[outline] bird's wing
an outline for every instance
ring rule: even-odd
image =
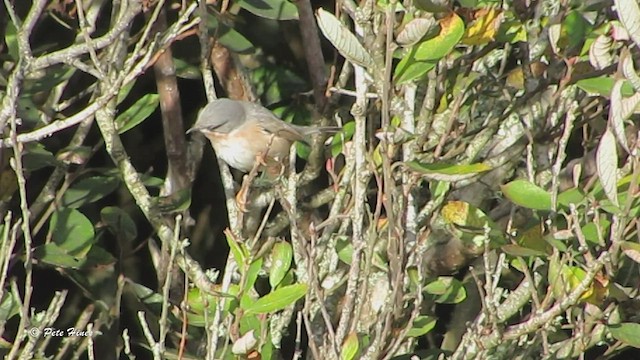
[[[305,141],[305,133],[297,129],[296,126],[290,124],[280,119],[269,110],[261,106],[261,105],[249,102],[243,102],[243,104],[248,110],[246,113],[247,120],[252,119],[256,119],[264,131],[268,133],[287,140],[291,142],[298,141]]]
[[[297,141],[305,141],[305,136],[292,125],[281,120],[274,118],[269,119],[261,119],[260,125],[265,131],[278,137],[283,138],[292,142]]]

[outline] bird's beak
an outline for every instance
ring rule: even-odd
[[[185,134],[187,134],[187,135],[195,131],[196,131],[200,130],[195,127],[191,127],[191,128],[187,130]]]

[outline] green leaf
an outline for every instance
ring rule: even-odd
[[[50,223],[50,229],[53,241],[62,249],[72,255],[79,257],[84,257],[90,249],[94,242],[95,232],[91,221],[80,212],[78,210],[66,208],[55,212],[52,216]]]
[[[411,328],[407,333],[407,337],[418,337],[428,333],[435,327],[437,320],[436,318],[431,316],[422,315],[415,318]]]
[[[278,289],[262,297],[245,309],[245,315],[256,314],[263,314],[275,312],[281,310],[294,303],[301,298],[304,297],[308,289],[307,284],[293,284],[295,285],[286,286]]]
[[[106,207],[101,210],[100,214],[102,220],[115,235],[126,241],[134,240],[137,236],[137,230],[136,225],[132,218],[122,209],[115,207]]]
[[[419,61],[434,60],[439,60],[448,54],[463,37],[465,29],[464,23],[458,15],[452,12],[450,15],[440,20],[440,33],[436,36],[430,39],[424,41],[417,45],[415,55],[415,59]]]
[[[599,220],[599,224],[597,224],[593,221],[591,221],[582,227],[582,232],[586,240],[592,243],[596,244],[600,244],[600,241],[609,238],[609,231],[611,228],[611,223],[606,217],[602,216]],[[600,227],[602,234],[599,236],[598,227]]]
[[[151,309],[156,314],[160,314],[161,308],[163,301],[162,295],[143,285],[136,283],[132,281],[128,281],[127,283],[128,290],[132,292],[136,298],[140,300],[144,304]],[[188,303],[191,304],[191,303],[188,298]],[[211,303],[215,304],[215,301]]]
[[[5,43],[7,47],[8,53],[13,60],[18,61],[20,57],[17,35],[17,30],[11,21],[7,21],[5,32]]]
[[[427,72],[434,68],[438,61],[449,53],[461,39],[464,34],[464,24],[459,16],[453,13],[449,16],[444,18],[440,21],[440,30],[439,34],[416,45],[411,48],[396,67],[394,71],[394,80],[396,84],[400,84],[419,79],[424,76]]]
[[[122,134],[138,125],[145,120],[155,111],[159,104],[159,95],[154,93],[143,96],[130,107],[118,116],[115,120],[115,125],[119,134]]]
[[[259,258],[259,259],[254,260],[249,267],[247,271],[246,278],[246,283],[245,287],[246,289],[250,289],[254,287],[260,271],[262,268],[263,260],[264,262],[263,258]]]
[[[640,348],[640,324],[636,323],[623,323],[618,325],[610,325],[609,330],[614,338],[628,345],[636,348]]]
[[[34,257],[43,263],[64,268],[79,269],[84,264],[84,260],[76,256],[69,254],[69,252],[55,243],[49,243],[42,245],[35,248],[33,253]]]
[[[211,33],[215,33],[219,42],[233,52],[241,54],[247,54],[254,51],[254,46],[245,36],[231,27],[220,23],[214,16],[210,16],[207,23]]]
[[[588,23],[580,12],[576,10],[569,12],[563,21],[561,29],[561,42],[560,46],[565,49],[576,49],[582,44],[590,27]]]
[[[294,72],[288,69],[273,65],[266,64],[252,71],[250,75],[252,81],[255,85],[256,91],[259,95],[265,106],[280,103],[284,100],[289,99],[295,94],[309,90],[309,85],[304,79]],[[302,123],[311,118],[310,114],[304,106],[283,106],[278,108],[271,108],[271,110],[283,120],[295,123]]]
[[[351,121],[343,125],[342,131],[334,136],[331,145],[331,154],[334,158],[341,154],[343,149],[344,143],[348,143],[352,138],[355,131],[355,122]]]
[[[101,267],[115,264],[117,260],[107,251],[101,247],[94,244],[90,249],[86,256],[83,266],[85,268],[90,266],[97,267]]]
[[[640,244],[628,241],[624,241],[622,242],[621,243],[621,250],[622,248],[624,254],[637,263],[640,263]]]
[[[547,255],[545,252],[529,248],[514,244],[506,244],[501,247],[502,251],[508,254],[513,256],[530,257],[546,257]]]
[[[269,282],[271,287],[275,288],[282,280],[291,267],[293,256],[292,246],[288,242],[280,241],[275,244],[271,253],[271,267],[269,275]]]
[[[576,86],[584,91],[588,93],[602,96],[609,97],[612,92],[613,87],[616,80],[611,77],[603,76],[591,78],[583,79],[576,82]],[[630,96],[634,94],[633,87],[625,80],[621,89],[622,96]]]
[[[342,345],[342,350],[341,348],[340,354],[341,360],[352,360],[356,358],[360,349],[360,345],[358,336],[356,332],[351,332],[347,337]]]
[[[75,74],[76,70],[75,68],[64,65],[58,65],[47,68],[47,70],[42,77],[25,79],[23,90],[20,95],[30,95],[51,90],[58,85],[71,78],[71,76]]]
[[[424,291],[429,294],[434,295],[436,303],[447,304],[456,304],[462,302],[466,297],[466,290],[460,281],[452,277],[441,276],[436,280],[431,282],[424,287]]]
[[[11,318],[19,313],[20,309],[20,305],[12,295],[12,294],[5,292],[0,303],[0,320],[5,322]]]
[[[257,315],[251,315],[249,316],[243,315],[240,320],[240,332],[242,333],[246,333],[252,330],[256,331],[257,333],[261,333],[262,328],[262,324],[260,320]]]
[[[184,60],[177,58],[173,58],[176,70],[176,75],[180,78],[194,80],[201,79],[201,73],[199,67],[191,64]]]
[[[551,210],[551,196],[548,192],[534,184],[533,184],[526,180],[519,179],[502,186],[500,186],[505,196],[512,202],[517,205],[527,208],[537,210]]]
[[[30,128],[34,127],[38,127],[41,125],[40,123],[43,116],[43,112],[40,108],[34,101],[34,96],[21,96],[17,101],[17,107],[16,109],[17,115],[22,121],[23,125]],[[4,94],[1,90],[0,93],[0,98],[2,98]]]
[[[26,150],[23,155],[23,161],[25,170],[29,171],[33,171],[41,169],[47,167],[54,167],[60,165],[60,162],[56,160],[52,153],[45,149],[44,145],[37,143],[30,143],[26,145]]]
[[[320,8],[317,13],[317,17],[318,25],[325,37],[331,42],[341,55],[351,62],[366,68],[371,68],[375,66],[374,60],[369,53],[350,30],[345,27],[334,15]]]
[[[430,13],[436,13],[441,12],[450,11],[449,1],[445,0],[415,0],[414,5],[419,9],[426,11]]]
[[[581,189],[577,188],[573,188],[558,194],[558,204],[566,208],[569,208],[571,204],[577,205],[581,204],[585,201],[586,197],[584,193]]]
[[[62,198],[61,203],[64,207],[77,208],[89,203],[94,202],[103,198],[117,189],[120,183],[118,179],[114,177],[100,176],[96,176],[83,179],[72,185],[70,189],[65,192]]]
[[[436,66],[437,61],[417,61],[414,57],[415,52],[409,52],[398,64],[394,72],[394,82],[399,85],[415,80],[419,80]]]
[[[190,206],[192,197],[191,188],[187,187],[188,188],[181,189],[167,196],[161,196],[154,199],[155,203],[160,211],[165,214],[168,214],[180,212],[187,210]]]
[[[92,155],[92,148],[88,146],[70,146],[60,150],[56,155],[56,160],[63,163],[67,164],[71,164],[80,165],[85,164],[89,160]]]
[[[116,103],[119,104],[126,99],[132,89],[136,83],[137,78],[136,78],[121,87],[118,93]]]
[[[339,259],[345,263],[350,265],[353,254],[354,249],[352,244],[347,237],[339,237],[336,243],[336,250],[338,254]]]
[[[432,180],[447,181],[453,182],[467,179],[483,172],[491,170],[491,167],[483,163],[478,163],[465,165],[461,165],[441,163],[431,163],[431,164],[412,161],[405,163],[409,168],[424,175],[427,178]]]
[[[265,18],[275,20],[294,20],[298,19],[298,15],[297,6],[286,0],[241,0],[237,2],[241,7],[255,15]]]
[[[227,232],[226,237],[228,245],[236,263],[241,271],[243,271],[244,265],[249,254],[244,245],[244,244],[237,242],[234,237]]]

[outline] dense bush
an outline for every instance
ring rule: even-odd
[[[0,320],[1,348],[8,358],[46,358],[341,359],[498,359],[631,358],[640,347],[639,284],[640,143],[638,135],[640,11],[637,1],[353,0],[314,2],[308,0],[162,1],[5,1],[2,12],[0,142]],[[287,122],[341,126],[341,133],[294,146],[291,165],[276,177],[257,171],[242,175],[217,161],[202,134],[186,134],[201,107],[218,96],[260,102]]]

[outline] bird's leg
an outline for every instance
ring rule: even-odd
[[[236,203],[239,211],[243,213],[247,213],[248,211],[246,206],[248,202],[249,186],[248,176],[244,176],[242,184],[238,192],[235,197]]]
[[[236,202],[240,211],[245,213],[249,211],[247,211],[247,205],[250,203],[248,199],[249,191],[251,185],[258,174],[260,167],[266,164],[265,159],[261,152],[256,155],[256,161],[253,166],[250,172],[245,176],[243,178],[242,184],[236,196]]]

